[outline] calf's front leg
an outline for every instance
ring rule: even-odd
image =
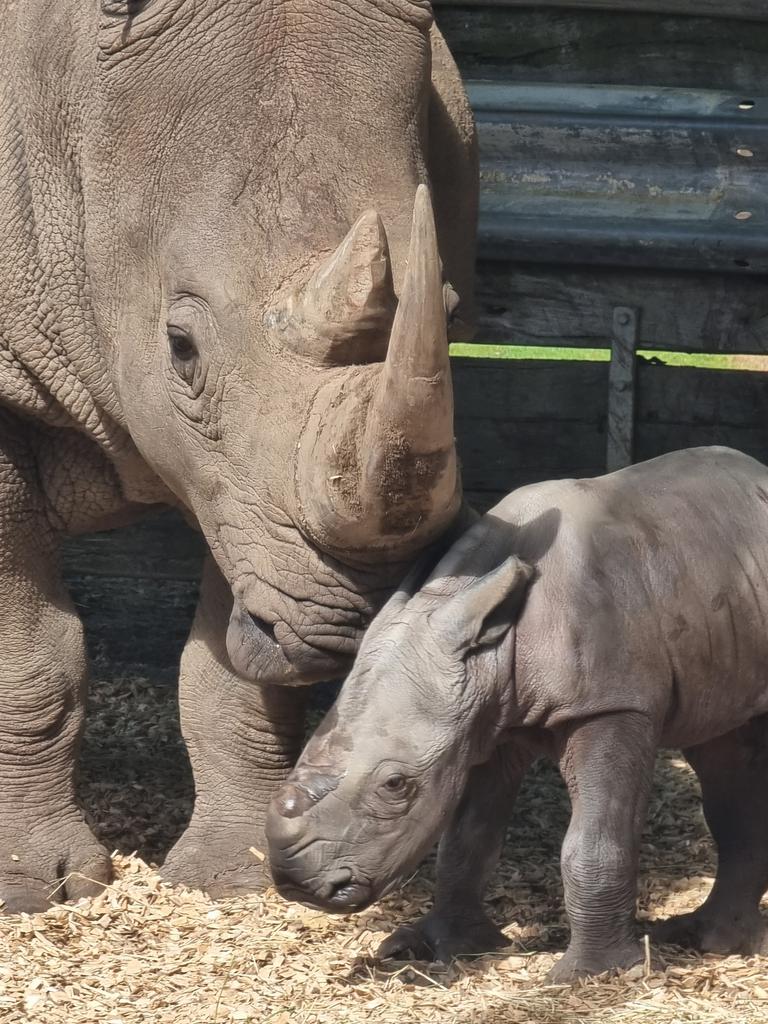
[[[483,905],[484,894],[491,876],[497,865],[508,820],[522,781],[533,757],[527,751],[514,749],[510,746],[498,748],[489,761],[472,769],[461,801],[439,845],[435,907],[420,920],[397,929],[379,948],[378,957],[389,958],[410,955],[422,960],[447,962],[456,957],[488,953],[509,944],[503,933],[489,918]]]
[[[572,801],[572,817],[562,849],[561,863],[566,907],[572,933],[568,949],[549,974],[554,982],[568,982],[577,977],[627,969],[643,960],[644,950],[635,933],[638,854],[657,749],[657,731],[650,719],[635,712],[606,715],[571,726],[563,744],[559,765]]]

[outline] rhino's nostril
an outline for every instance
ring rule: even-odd
[[[274,643],[277,644],[274,626],[258,616],[249,613],[251,620],[258,630]]]

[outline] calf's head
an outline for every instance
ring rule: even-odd
[[[381,897],[417,866],[443,829],[461,797],[471,766],[488,758],[501,728],[501,702],[510,676],[512,629],[531,570],[513,557],[476,581],[459,583],[442,562],[422,591],[413,596],[409,582],[391,599],[366,635],[358,658],[338,700],[307,747],[288,782],[272,802],[267,827],[273,878],[283,896],[335,912],[354,912]]]

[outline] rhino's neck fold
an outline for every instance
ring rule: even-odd
[[[79,119],[89,66],[78,57],[75,40],[64,67],[40,67],[28,51],[44,47],[46,34],[33,9],[14,8],[0,11],[0,62],[4,76],[0,88],[0,195],[0,239],[0,403],[20,413],[56,427],[76,429],[91,438],[115,465],[122,479],[136,482],[137,500],[158,501],[157,488],[120,421],[119,403],[108,371],[103,340],[99,337],[91,305],[85,247],[86,212],[80,164],[80,146],[85,128]]]

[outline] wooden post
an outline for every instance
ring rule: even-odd
[[[639,311],[628,307],[616,307],[613,313],[613,327],[610,364],[607,427],[607,453],[606,460],[608,473],[632,464],[633,459],[635,406],[635,386],[636,350],[639,334]]]

